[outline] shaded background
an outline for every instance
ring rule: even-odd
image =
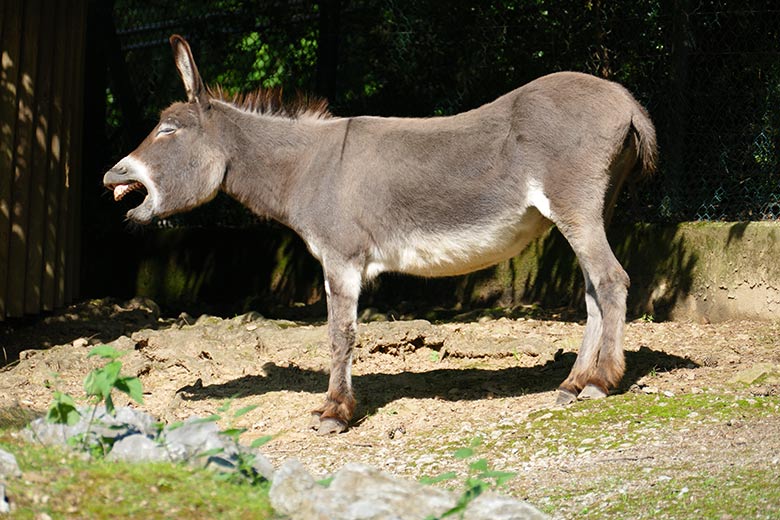
[[[234,202],[222,196],[201,209],[136,230],[124,222],[125,206],[115,204],[100,182],[104,171],[134,148],[155,124],[161,108],[185,96],[168,46],[168,35],[179,32],[189,40],[205,81],[233,91],[279,86],[291,93],[299,90],[327,97],[336,116],[365,114],[407,116],[446,115],[474,108],[539,76],[559,70],[579,70],[621,82],[647,107],[657,127],[661,154],[660,172],[648,181],[626,188],[614,218],[619,227],[643,223],[670,225],[688,221],[777,221],[780,217],[780,171],[777,164],[780,133],[780,10],[775,1],[675,0],[641,0],[629,3],[598,0],[508,1],[367,0],[275,1],[225,0],[81,0],[86,9],[81,183],[73,200],[80,205],[80,224],[72,236],[80,250],[79,280],[69,294],[73,297],[151,295],[172,306],[206,303],[233,309],[254,308],[266,313],[275,306],[321,302],[320,269],[298,238],[275,223],[259,221]],[[370,303],[449,295],[444,304],[455,304],[469,286],[496,273],[488,271],[457,280],[425,281],[395,276],[385,276],[365,298]],[[61,18],[65,0],[22,2],[24,10],[35,4]],[[574,261],[564,244],[560,265]],[[544,249],[560,251],[559,237]],[[2,0],[6,14],[15,0]],[[544,298],[532,290],[531,298]]]

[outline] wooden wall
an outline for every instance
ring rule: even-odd
[[[0,320],[52,309],[71,302],[77,292],[79,281],[81,155],[85,29],[88,0],[0,0]]]

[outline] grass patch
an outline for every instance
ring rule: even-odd
[[[562,410],[536,412],[530,416],[523,438],[510,444],[522,457],[565,460],[577,468],[573,462],[583,456],[581,469],[570,481],[539,491],[523,481],[514,491],[523,496],[535,496],[532,502],[546,512],[573,518],[601,519],[624,518],[664,518],[687,519],[714,518],[780,518],[780,468],[770,458],[762,465],[747,464],[740,458],[750,447],[722,447],[734,453],[730,457],[721,453],[711,457],[704,454],[694,460],[671,457],[662,463],[663,457],[634,458],[636,448],[650,442],[662,449],[670,432],[698,432],[690,442],[695,443],[702,441],[701,432],[713,427],[743,423],[780,415],[780,397],[748,397],[718,394],[685,394],[677,396],[624,394],[606,400],[580,403]],[[595,459],[587,458],[590,451],[596,453]],[[745,430],[744,436],[749,439],[749,430]]]
[[[672,425],[678,430],[694,424],[721,422],[736,419],[748,419],[775,415],[780,412],[780,397],[743,397],[715,394],[686,394],[669,397],[663,395],[623,394],[604,400],[588,401],[560,410],[535,412],[529,416],[528,434],[516,446],[528,454],[537,453],[541,450],[548,456],[569,451],[586,451],[592,446],[601,449],[625,448],[645,438],[647,433]]]
[[[777,518],[780,513],[780,486],[777,482],[778,474],[765,469],[731,468],[725,471],[715,472],[710,467],[705,471],[690,467],[678,467],[650,473],[643,482],[636,482],[636,476],[625,475],[629,480],[623,481],[619,479],[610,486],[611,492],[597,501],[583,506],[572,517],[577,518],[599,519],[628,518],[638,519],[649,518],[699,519],[704,518]],[[571,497],[554,497],[554,501],[564,505]],[[666,474],[679,475],[671,478]]]
[[[129,463],[100,460],[85,460],[82,456],[59,449],[39,446],[21,441],[7,430],[0,433],[0,447],[14,454],[23,472],[22,479],[8,479],[6,491],[14,509],[14,518],[29,519],[38,518],[44,513],[54,518],[140,518],[147,519],[182,518],[195,519],[272,518],[273,513],[268,498],[268,485],[235,484],[218,479],[213,472],[170,463]]]

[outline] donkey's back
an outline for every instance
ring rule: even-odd
[[[554,221],[588,220],[589,226],[601,226],[624,179],[633,171],[652,172],[655,162],[655,133],[645,111],[622,86],[584,74],[566,72],[547,75],[474,110],[449,117],[418,119],[361,117],[333,123],[346,126],[339,164],[324,169],[336,193],[350,193],[335,209],[331,192],[323,192],[310,208],[323,234],[334,228],[353,227],[347,234],[362,244],[366,260],[365,276],[371,277],[382,271],[396,271],[425,276],[450,276],[474,271],[518,254],[535,237]],[[360,250],[361,244],[348,245]]]

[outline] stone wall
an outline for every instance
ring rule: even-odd
[[[749,223],[687,223],[675,225],[640,224],[614,227],[609,233],[610,243],[632,279],[628,305],[630,318],[651,317],[656,320],[676,319],[712,322],[733,319],[780,320],[780,222],[753,222]],[[314,305],[324,313],[321,270],[298,238],[275,226],[248,230],[199,229],[150,231],[137,239],[138,265],[135,288],[136,295],[151,297],[165,306],[186,306],[195,303],[249,307],[264,312],[274,305]],[[424,279],[393,274],[382,275],[365,289],[360,306],[402,310],[411,314],[432,308],[465,310],[478,307],[510,307],[535,303],[544,308],[584,308],[582,277],[573,253],[561,235],[554,228],[530,245],[521,255],[491,268],[465,276],[439,279]]]

